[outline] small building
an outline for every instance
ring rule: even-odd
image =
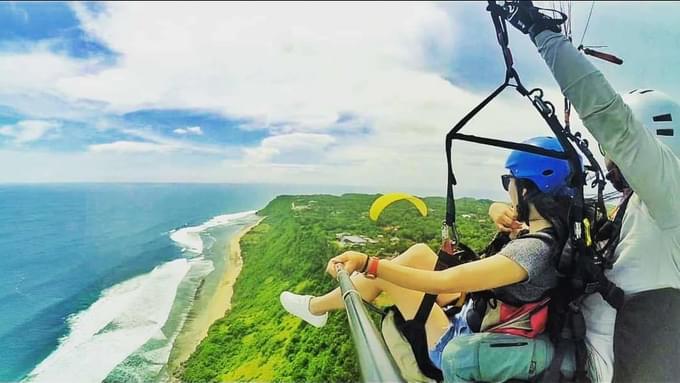
[[[368,241],[365,239],[359,236],[353,235],[347,235],[341,237],[340,242],[343,245],[365,245]]]
[[[310,206],[306,205],[295,205],[294,201],[292,204],[291,202],[291,208],[293,211],[297,211],[306,210],[310,208]]]
[[[395,243],[399,242],[401,240],[397,237],[391,237],[390,240],[390,242]]]

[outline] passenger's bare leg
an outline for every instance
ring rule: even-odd
[[[410,267],[427,270],[433,270],[437,260],[436,254],[425,244],[417,244],[412,246],[403,253],[391,260],[391,262],[395,262]],[[337,288],[332,291],[322,296],[312,298],[310,302],[310,310],[313,314],[320,315],[330,311],[344,309],[344,305],[339,288]],[[374,279],[369,279],[360,274],[355,274],[351,278],[357,290],[365,301],[371,302],[382,292],[381,285]],[[437,303],[442,306],[458,298],[459,294],[455,293],[453,294],[442,294],[438,296]]]
[[[321,315],[327,312],[331,311],[344,309],[344,302],[343,302],[340,289],[337,288],[322,296],[311,298],[309,306],[310,312],[316,315]],[[362,299],[369,302],[373,301],[381,292],[375,281],[364,277],[363,274],[354,274],[351,278],[356,290],[360,293]]]
[[[362,274],[355,274],[352,278],[354,284],[364,300],[371,301],[377,297],[381,292],[385,292],[399,309],[405,319],[413,319],[421,303],[424,293],[404,288],[378,278],[374,279],[365,278]],[[436,261],[436,255],[425,245],[419,244],[413,246],[391,261],[410,266],[426,269],[433,269]],[[450,324],[448,318],[439,305],[434,305],[426,322],[426,330],[428,345],[431,349]],[[338,288],[325,295],[313,298],[310,302],[310,310],[313,314],[320,315],[329,311],[343,309],[345,306]],[[446,294],[451,297],[449,301],[456,298],[459,294]],[[429,264],[425,260],[429,260]]]
[[[424,293],[404,288],[380,279],[375,280],[381,291],[386,292],[392,299],[392,300],[406,320],[413,319],[421,303]],[[429,316],[425,324],[428,347],[432,348],[441,337],[449,326],[450,323],[448,318],[440,306],[435,304],[433,306]]]

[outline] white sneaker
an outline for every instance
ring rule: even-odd
[[[321,315],[315,315],[310,312],[309,308],[309,304],[312,297],[311,295],[300,295],[285,291],[280,294],[280,301],[285,310],[312,325],[318,328],[322,327],[326,324],[328,317],[328,313]]]

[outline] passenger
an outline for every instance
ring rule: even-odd
[[[442,307],[457,299],[460,293],[492,290],[496,298],[502,301],[529,303],[541,300],[558,282],[558,274],[555,268],[556,259],[568,237],[567,215],[573,191],[566,185],[571,171],[567,161],[514,150],[505,162],[510,174],[502,176],[502,183],[511,200],[511,207],[495,204],[490,209],[491,218],[500,224],[499,230],[511,232],[512,240],[495,255],[440,271],[433,271],[438,256],[425,244],[416,244],[392,260],[379,260],[355,251],[348,251],[330,260],[326,271],[335,277],[335,264],[341,263],[348,272],[358,271],[364,273],[352,275],[353,283],[364,300],[373,301],[380,293],[386,292],[407,321],[415,316],[425,292],[439,295],[425,325],[427,342],[433,364],[441,370],[441,351],[454,336],[471,333],[466,318],[466,312],[472,305],[470,300],[456,316],[449,320]],[[343,309],[344,305],[339,288],[322,296],[300,295],[285,291],[280,295],[281,303],[288,312],[317,327],[323,327],[330,311]],[[532,138],[525,143],[556,151],[563,151],[557,139],[548,137]],[[516,235],[522,226],[520,222],[526,223],[530,234],[547,233],[549,241],[530,236]]]

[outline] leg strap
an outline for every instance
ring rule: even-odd
[[[467,261],[465,258],[469,258],[471,256],[469,252],[475,253],[466,247],[452,254],[449,253],[443,248],[439,250],[437,257],[438,257],[434,270],[438,271],[459,265]],[[437,295],[429,294],[425,294],[422,300],[418,310],[414,318],[414,320],[421,323],[425,323],[436,301]]]
[[[431,378],[437,381],[442,381],[443,377],[441,371],[434,366],[429,357],[429,350],[427,346],[425,324],[436,301],[437,295],[431,294],[425,294],[415,316],[412,320],[403,321],[399,326],[402,332],[409,341],[416,357],[417,363],[422,373]],[[443,270],[456,265],[463,263],[460,251],[451,254],[442,248],[438,253],[438,259],[434,270]],[[465,255],[469,255],[466,251]]]

